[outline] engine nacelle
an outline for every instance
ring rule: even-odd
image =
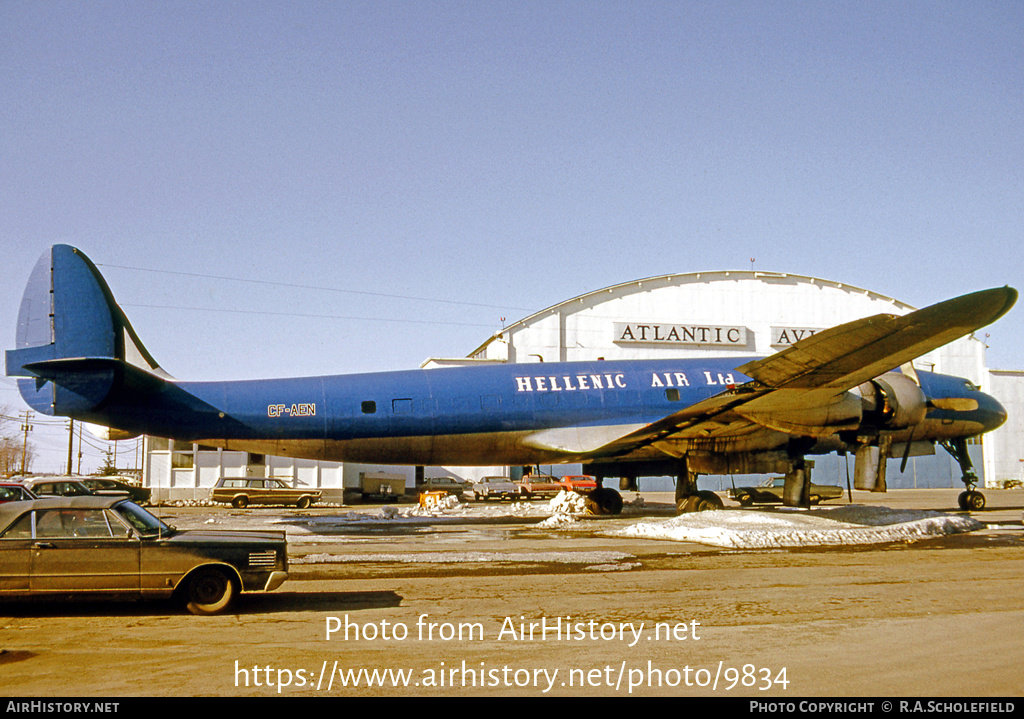
[[[861,385],[857,389],[862,399],[862,424],[884,429],[895,430],[908,428],[917,424],[924,420],[927,410],[927,399],[921,389],[913,380],[902,374],[893,372],[884,375]]]

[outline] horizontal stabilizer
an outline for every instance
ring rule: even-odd
[[[69,374],[85,374],[101,372],[118,372],[130,378],[131,384],[147,386],[150,390],[158,390],[166,383],[166,379],[117,359],[105,358],[66,358],[27,363],[21,367],[27,375],[34,376],[47,380],[59,382]]]

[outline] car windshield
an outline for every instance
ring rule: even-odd
[[[150,536],[167,535],[174,532],[174,528],[164,523],[159,519],[144,509],[131,502],[126,501],[117,504],[114,508],[140,535],[146,537]]]

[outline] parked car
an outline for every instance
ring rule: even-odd
[[[30,477],[22,480],[22,484],[38,497],[51,496],[88,496],[96,494],[79,479],[68,477]]]
[[[18,482],[0,482],[0,503],[31,500],[37,498],[34,494],[22,484]]]
[[[150,598],[178,597],[193,614],[213,614],[227,610],[239,592],[274,590],[289,576],[285,532],[253,531],[176,530],[131,501],[121,497],[86,496],[82,497],[54,497],[0,505],[0,598],[88,596]]]
[[[749,506],[755,503],[782,503],[785,481],[784,477],[767,478],[761,485],[734,488],[729,491],[730,497],[744,506]],[[811,482],[810,489],[810,504],[817,504],[822,501],[842,498],[844,493],[842,487],[831,485],[818,485]]]
[[[210,497],[212,501],[227,503],[238,509],[245,508],[251,504],[266,505],[294,505],[301,509],[307,508],[321,498],[321,491],[289,487],[281,479],[273,478],[221,477],[212,489]]]
[[[564,489],[581,493],[585,493],[593,490],[597,488],[596,477],[588,475],[568,475],[562,477],[558,480]]]
[[[473,485],[474,495],[476,499],[488,500],[492,498],[503,499],[518,499],[520,496],[520,490],[518,486],[505,477],[495,476],[484,477]]]
[[[148,504],[151,496],[151,489],[108,478],[86,477],[81,480],[84,485],[97,494],[104,495],[126,495],[139,504]]]
[[[445,491],[456,496],[462,501],[465,491],[469,490],[469,483],[449,477],[427,477],[416,489],[418,495],[428,491]]]
[[[544,475],[526,475],[521,480],[516,483],[523,498],[533,498],[554,497],[564,489],[557,479],[552,476]]]

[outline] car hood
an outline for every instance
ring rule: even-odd
[[[260,530],[217,530],[197,529],[195,530],[177,530],[172,534],[163,538],[165,542],[177,544],[231,544],[248,543],[262,545],[277,545],[286,543],[286,531]]]

